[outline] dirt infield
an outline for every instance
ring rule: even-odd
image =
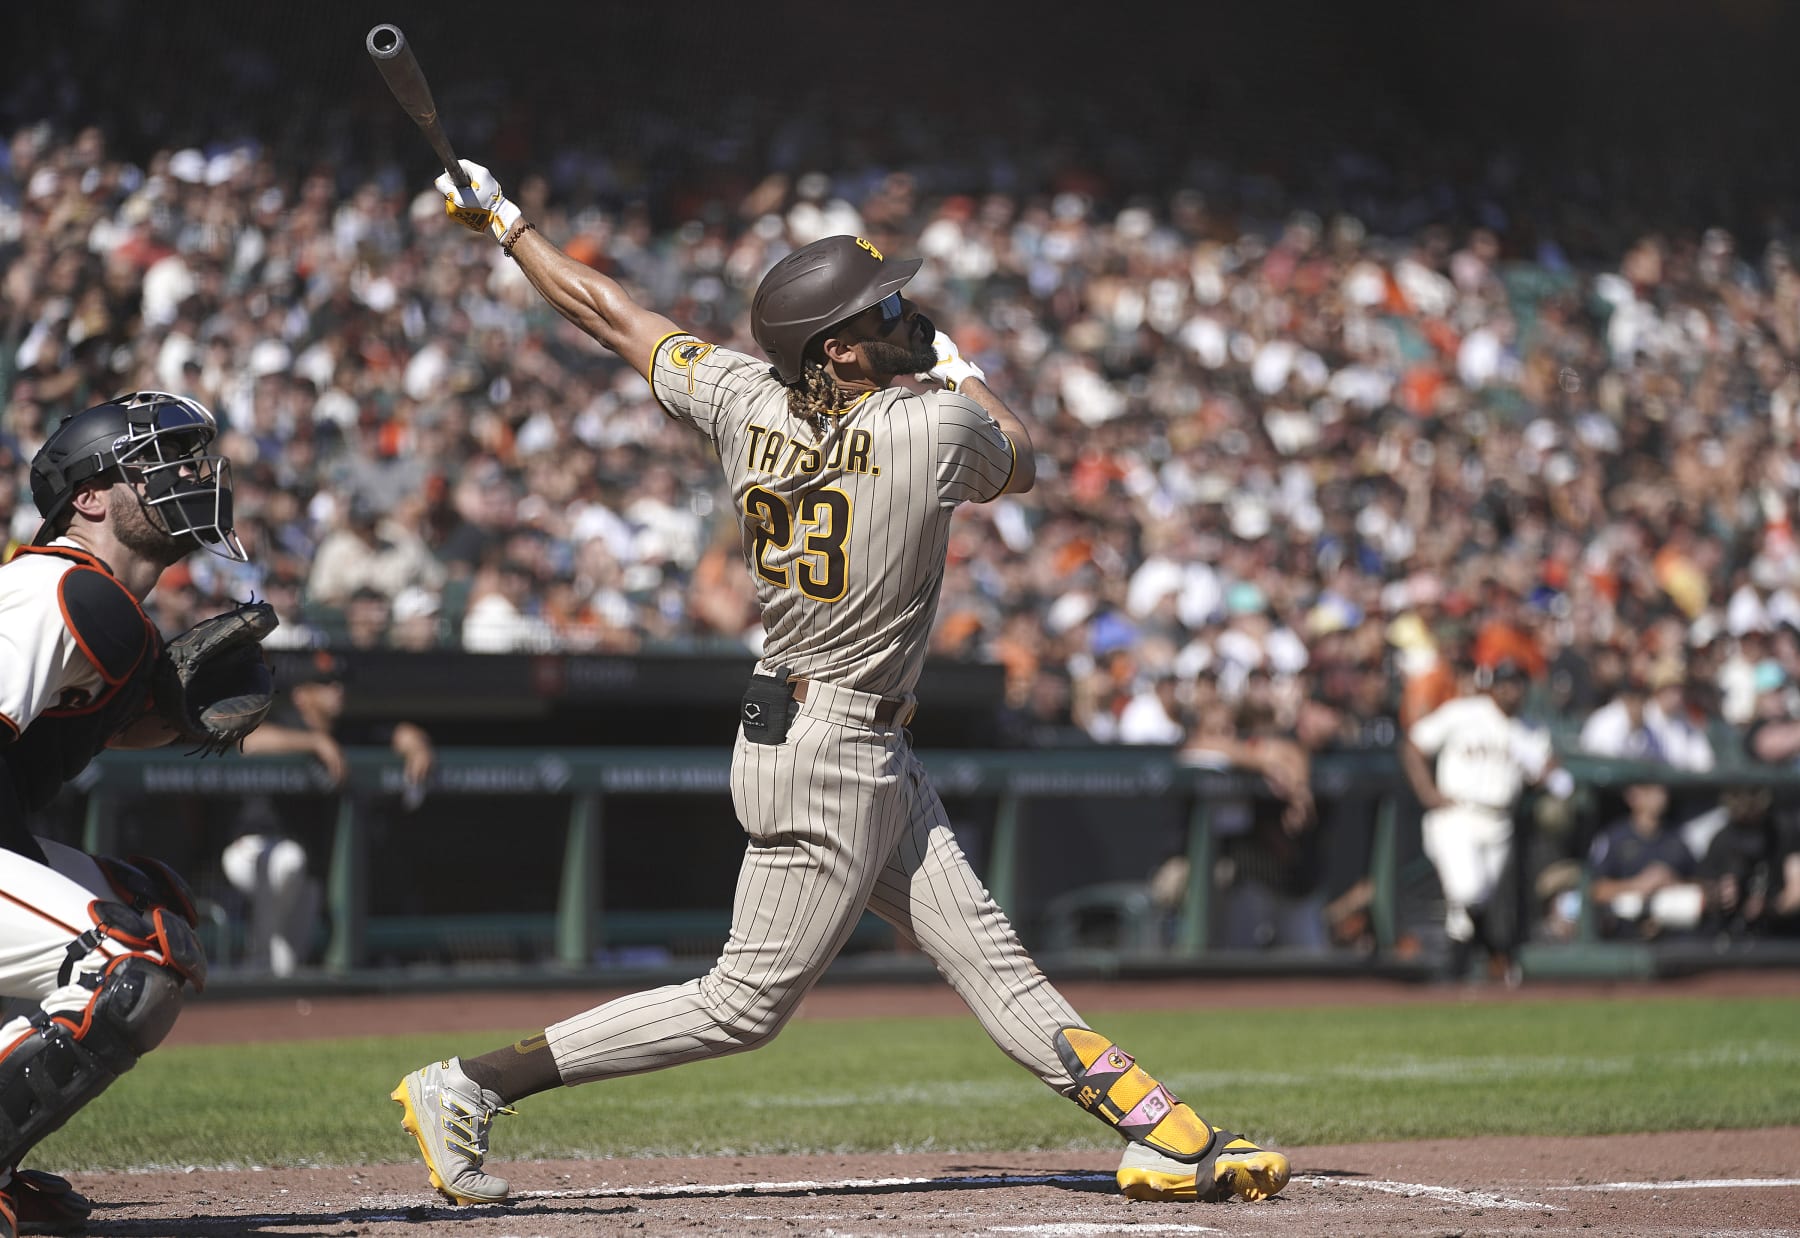
[[[1108,1165],[1089,1152],[534,1162],[495,1166],[514,1180],[515,1201],[507,1207],[452,1209],[429,1190],[418,1166],[83,1176],[79,1184],[99,1202],[88,1232],[142,1238],[223,1238],[240,1235],[404,1236],[454,1232],[482,1238],[554,1238],[591,1234],[854,1235],[988,1235],[1219,1234],[1292,1238],[1321,1234],[1600,1235],[1800,1235],[1800,1125],[1769,1130],[1557,1139],[1536,1137],[1290,1148],[1296,1178],[1282,1197],[1262,1204],[1207,1206],[1132,1203],[1117,1195]],[[170,1040],[190,1044],[335,1035],[405,1026],[476,1032],[536,1026],[596,1003],[605,991],[196,1003]],[[1560,993],[1689,996],[1736,994],[1800,995],[1800,976],[1787,973],[1727,973],[1659,984],[1459,990],[1364,982],[1195,981],[1062,986],[1079,1009],[1104,1010],[1298,1004],[1514,1000]],[[960,1010],[947,988],[830,986],[809,997],[801,1018]]]
[[[527,1163],[502,1167],[512,1178],[517,1199],[510,1206],[451,1209],[426,1188],[415,1166],[87,1177],[80,1183],[100,1201],[90,1233],[145,1238],[222,1238],[249,1235],[372,1235],[382,1238],[452,1232],[485,1238],[556,1238],[591,1234],[852,1235],[989,1235],[1214,1234],[1300,1238],[1324,1234],[1538,1235],[1572,1233],[1642,1237],[1800,1234],[1800,1126],[1767,1131],[1565,1139],[1510,1138],[1289,1149],[1297,1176],[1284,1195],[1260,1204],[1192,1205],[1132,1203],[1116,1194],[1109,1171],[1089,1153],[732,1158]]]

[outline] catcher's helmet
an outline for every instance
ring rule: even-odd
[[[204,454],[218,433],[214,415],[196,400],[160,392],[132,392],[66,417],[50,435],[30,464],[31,495],[44,521],[33,543],[43,545],[60,533],[60,520],[81,485],[97,480],[123,480],[144,485],[139,499],[150,518],[173,537],[190,537],[221,554],[242,561],[248,558],[234,533],[229,463],[223,456]]]
[[[751,302],[751,322],[754,339],[770,358],[781,383],[792,384],[800,378],[806,347],[827,329],[872,306],[907,283],[923,263],[918,258],[890,262],[866,239],[839,234],[810,243],[779,260],[762,279]]]

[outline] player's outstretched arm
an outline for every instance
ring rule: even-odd
[[[1033,487],[1036,474],[1035,456],[1029,426],[986,384],[984,371],[963,357],[954,340],[940,329],[933,338],[938,363],[922,377],[932,379],[976,402],[990,415],[1014,444],[1015,466],[1003,493],[1024,493]]]
[[[1036,472],[1035,455],[1029,430],[1023,419],[1019,416],[987,386],[983,379],[971,379],[958,387],[958,391],[982,406],[1013,442],[1016,455],[1014,471],[1003,493],[1022,493],[1030,490],[1035,483]]]
[[[472,231],[489,233],[518,264],[532,284],[556,311],[591,337],[648,376],[656,343],[680,330],[672,321],[635,303],[617,282],[572,258],[541,235],[505,197],[496,178],[487,168],[464,159],[460,161],[471,182],[467,188],[456,187],[446,172],[434,182],[446,199],[446,214]]]

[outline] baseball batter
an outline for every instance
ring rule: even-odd
[[[568,257],[530,228],[484,167],[464,162],[474,187],[462,192],[440,177],[449,213],[474,231],[488,230],[558,312],[644,372],[666,413],[712,441],[731,487],[746,562],[757,588],[767,642],[744,695],[730,778],[735,809],[748,838],[725,953],[703,978],[614,1000],[480,1057],[431,1063],[393,1089],[438,1190],[457,1203],[504,1200],[508,1182],[483,1170],[491,1120],[535,1092],[752,1049],[775,1037],[869,908],[930,956],[1004,1053],[1129,1140],[1117,1179],[1125,1193],[1143,1199],[1263,1199],[1284,1187],[1288,1158],[1205,1122],[1106,1037],[1089,1029],[1036,967],[962,855],[905,730],[937,603],[953,509],[1031,487],[1036,473],[1028,430],[902,291],[921,261],[892,259],[864,238],[832,236],[792,252],[765,275],[751,302],[752,330],[768,361],[708,343],[631,301],[618,284]],[[918,372],[937,382],[922,394],[894,383]]]
[[[228,470],[222,458],[205,454],[217,431],[210,411],[182,397],[150,392],[121,396],[63,420],[31,462],[31,491],[44,520],[37,538],[0,568],[0,994],[31,1003],[0,1029],[0,1238],[10,1238],[23,1226],[60,1232],[81,1225],[91,1205],[58,1177],[16,1170],[23,1155],[161,1041],[180,1011],[184,983],[204,984],[205,960],[193,934],[194,908],[178,875],[153,859],[95,857],[30,835],[25,813],[42,807],[105,747],[150,747],[173,741],[181,732],[147,708],[164,643],[140,606],[166,568],[202,544],[242,556],[231,528]]]
[[[1500,882],[1512,845],[1512,807],[1526,785],[1542,782],[1556,771],[1549,734],[1519,719],[1528,682],[1524,671],[1511,662],[1504,662],[1482,675],[1485,691],[1448,701],[1414,723],[1400,747],[1403,768],[1426,811],[1421,825],[1423,847],[1438,874],[1446,905],[1445,932],[1451,946],[1450,972],[1459,977],[1466,968],[1470,949],[1484,926],[1479,923]],[[1502,944],[1488,939],[1490,953],[1504,955]],[[1424,758],[1436,757],[1435,776]]]

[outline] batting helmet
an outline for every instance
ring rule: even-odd
[[[862,238],[839,234],[813,242],[779,260],[761,280],[751,304],[752,335],[774,364],[779,381],[790,385],[800,378],[806,347],[825,331],[877,303],[906,284],[923,263],[919,258],[889,262],[873,244]]]
[[[218,433],[214,415],[196,400],[161,392],[148,391],[128,393],[64,418],[33,458],[30,471],[31,495],[44,521],[33,544],[45,544],[61,532],[61,519],[81,485],[96,481],[123,480],[143,484],[142,504],[153,520],[173,537],[188,536],[242,562],[247,557],[233,531],[229,462],[221,456],[204,454]]]

